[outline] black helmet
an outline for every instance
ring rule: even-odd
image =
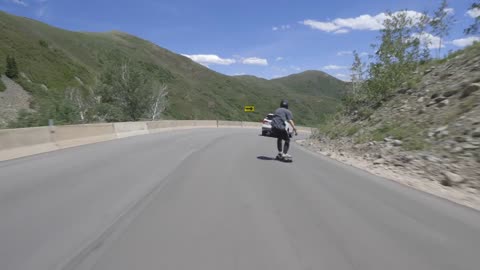
[[[286,100],[282,100],[280,104],[280,107],[283,108],[288,109],[288,101]]]

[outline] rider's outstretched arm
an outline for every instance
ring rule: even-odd
[[[289,120],[290,125],[292,126],[293,130],[295,133],[296,134],[297,134],[297,130],[293,120]]]

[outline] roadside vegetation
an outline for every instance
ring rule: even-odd
[[[1,68],[0,70],[2,75],[4,75],[12,79],[18,78],[18,70],[16,62],[14,57],[8,56],[7,56],[5,60],[6,65],[5,63],[6,70],[4,71],[3,72]],[[2,80],[0,80],[0,92],[2,92],[6,90],[6,87]]]
[[[8,78],[13,79],[19,78],[18,77],[19,74],[17,64],[15,58],[12,56],[7,56],[6,59],[6,69],[5,74]]]
[[[113,121],[136,121],[143,119],[156,120],[165,109],[167,105],[168,97],[167,86],[157,79],[161,77],[155,67],[150,67],[150,72],[144,72],[141,66],[146,64],[133,61],[127,58],[118,58],[111,53],[111,57],[104,59],[105,67],[98,80],[93,86],[86,85],[79,78],[75,85],[68,87],[63,91],[51,91],[43,85],[35,84],[27,78],[21,78],[16,81],[30,92],[35,99],[32,106],[36,111],[20,111],[17,121],[12,122],[9,126],[13,128],[39,125],[47,123],[49,119],[55,119],[57,124],[68,124]]]
[[[475,44],[463,50],[451,52],[442,57],[442,44],[432,44],[432,36],[438,37],[442,40],[449,36],[450,30],[455,21],[448,11],[448,2],[444,0],[434,12],[425,12],[419,17],[409,16],[407,12],[387,12],[388,16],[384,23],[376,44],[371,45],[375,50],[374,54],[370,56],[368,61],[363,62],[358,53],[354,52],[354,59],[351,69],[351,91],[343,97],[341,110],[334,115],[323,120],[319,128],[321,133],[333,139],[355,136],[356,143],[364,143],[370,141],[383,141],[385,137],[391,136],[406,141],[401,147],[411,150],[420,150],[429,146],[422,139],[425,135],[424,128],[416,124],[394,123],[383,123],[383,119],[375,119],[371,116],[400,92],[417,88],[422,79],[423,75],[433,67],[446,62],[461,54],[472,55],[478,54],[479,44]],[[470,35],[478,33],[479,17],[464,33]],[[366,130],[362,129],[367,125],[376,127]],[[478,0],[471,8],[480,7]],[[465,110],[473,105],[465,104]]]
[[[2,80],[0,80],[0,92],[2,92],[6,90],[6,87]]]

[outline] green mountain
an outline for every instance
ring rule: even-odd
[[[104,70],[109,56],[114,55],[119,58],[123,57],[139,63],[142,71],[163,82],[168,86],[168,106],[162,117],[170,119],[218,119],[259,121],[268,113],[275,109],[282,97],[288,99],[299,123],[310,124],[317,122],[322,115],[333,112],[339,104],[339,98],[346,90],[347,84],[319,71],[310,71],[274,80],[266,80],[251,76],[227,76],[211,70],[185,57],[162,48],[145,40],[120,32],[94,33],[65,31],[31,19],[10,15],[0,11],[0,72],[5,73],[5,58],[10,55],[15,57],[19,70],[23,74],[18,80],[33,96],[33,109],[50,105],[40,99],[47,94],[60,99],[64,97],[66,89],[82,85],[92,88]],[[243,105],[254,105],[256,109],[255,113],[244,113]]]
[[[314,96],[325,96],[329,97],[338,98],[344,94],[346,90],[345,86],[345,82],[339,80],[325,73],[317,71],[306,71],[301,73],[295,74],[280,78],[272,80],[274,82],[280,83],[290,89],[294,89],[298,93]]]

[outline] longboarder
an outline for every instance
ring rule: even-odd
[[[290,143],[290,136],[286,126],[290,125],[293,129],[296,136],[297,132],[293,119],[293,113],[288,109],[288,100],[282,100],[278,109],[276,109],[271,123],[273,136],[277,138],[277,144],[278,154],[276,159],[284,161],[292,161],[292,156],[288,154]],[[282,147],[282,141],[284,141],[283,148]]]

